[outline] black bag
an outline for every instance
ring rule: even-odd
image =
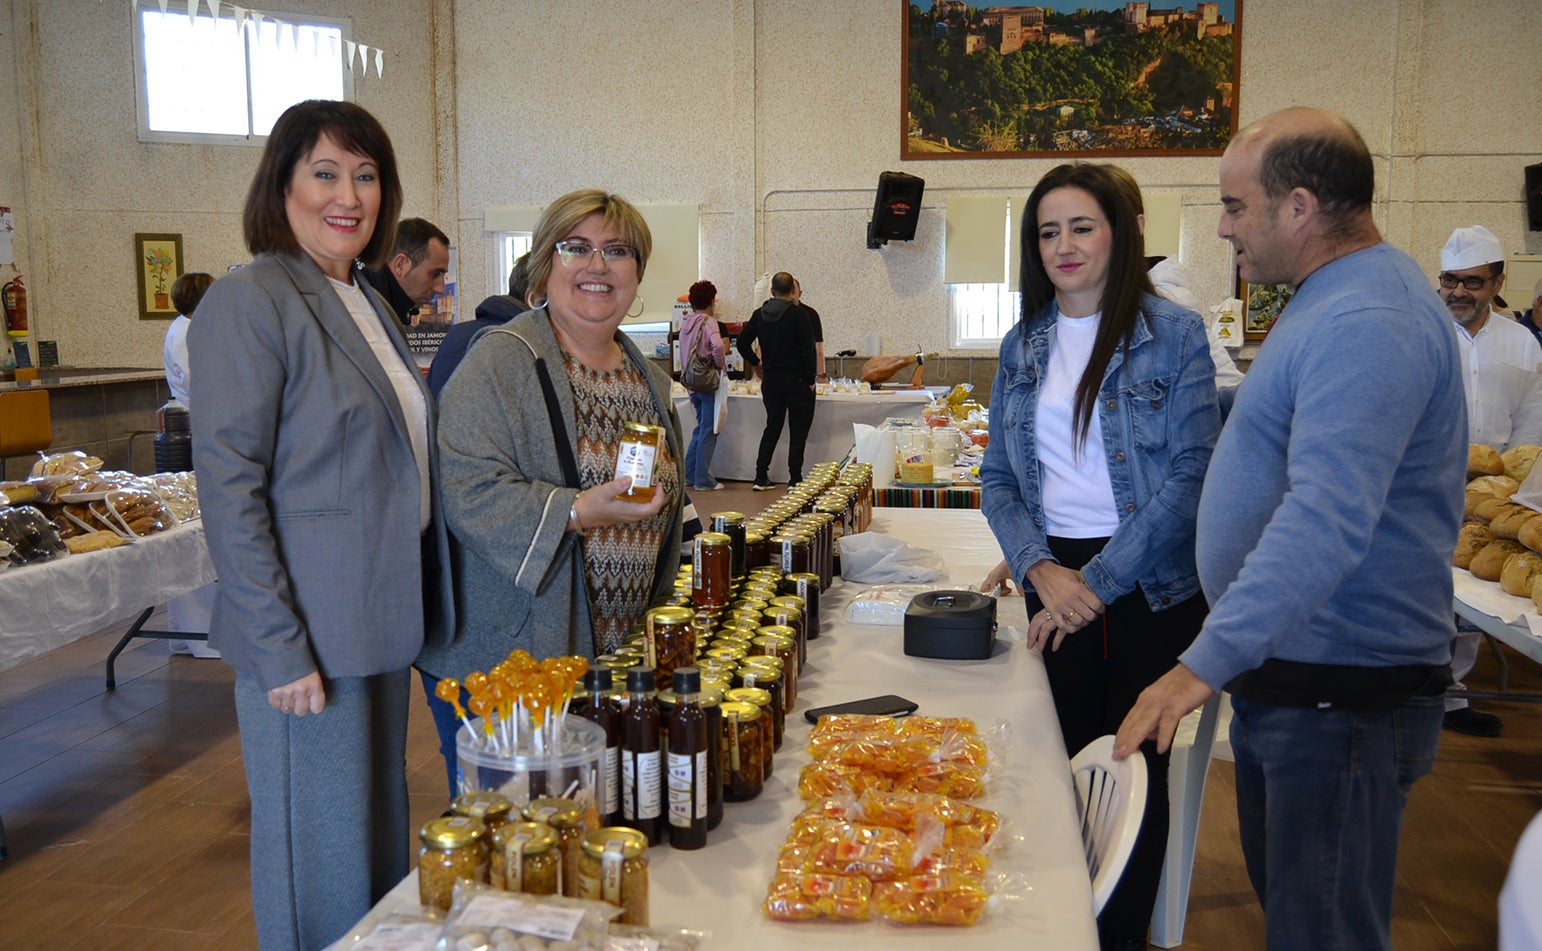
[[[720,372],[711,355],[703,356],[700,351],[710,317],[699,322],[697,335],[689,351],[690,355],[682,368],[681,381],[685,388],[694,392],[703,393],[715,392],[720,386]]]

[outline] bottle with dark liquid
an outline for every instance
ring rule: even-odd
[[[604,667],[588,670],[583,679],[586,696],[576,697],[571,706],[572,712],[599,725],[606,733],[606,750],[602,765],[601,790],[598,806],[602,825],[608,826],[620,824],[622,819],[621,788],[621,751],[623,732],[621,707],[614,694],[613,671]]]
[[[699,702],[701,672],[695,667],[676,668],[674,674],[675,708],[668,727],[667,769],[669,838],[671,846],[678,849],[699,849],[706,845],[708,820],[707,729],[705,714]]]
[[[623,717],[623,735],[621,752],[623,824],[646,835],[650,845],[660,844],[664,837],[662,760],[659,712],[653,696],[655,677],[653,668],[631,668],[627,674],[628,701]]]

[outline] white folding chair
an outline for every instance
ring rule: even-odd
[[[1077,793],[1084,850],[1092,880],[1094,913],[1099,915],[1123,873],[1138,834],[1146,803],[1147,776],[1144,758],[1137,754],[1119,762],[1113,759],[1114,735],[1105,735],[1089,743],[1071,761]]]
[[[1216,743],[1217,730],[1230,720],[1229,696],[1222,692],[1181,721],[1173,739],[1168,775],[1170,810],[1168,839],[1164,864],[1152,917],[1150,943],[1160,948],[1172,948],[1182,944],[1203,800],[1209,766]],[[1231,759],[1228,751],[1221,758]]]

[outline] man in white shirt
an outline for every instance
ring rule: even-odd
[[[1508,316],[1494,309],[1493,303],[1504,285],[1504,255],[1498,239],[1481,225],[1455,229],[1442,252],[1438,292],[1454,319],[1461,352],[1471,442],[1490,446],[1501,452],[1514,445],[1542,443],[1542,347],[1531,333]],[[1474,736],[1498,736],[1503,725],[1497,716],[1471,711],[1465,699],[1447,699],[1445,727]],[[1479,632],[1459,632],[1453,649],[1452,669],[1458,687],[1474,665],[1480,642]]]

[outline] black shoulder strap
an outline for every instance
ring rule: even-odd
[[[565,425],[552,380],[544,359],[538,356],[535,361],[535,368],[540,382],[550,421],[555,445],[566,484],[570,487],[578,489],[581,485],[578,470],[572,447],[567,435]]]

